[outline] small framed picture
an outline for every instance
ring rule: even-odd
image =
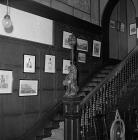
[[[88,51],[88,41],[86,40],[81,39],[77,38],[77,50],[86,51]]]
[[[20,80],[19,95],[20,96],[31,96],[39,94],[37,93],[38,91],[38,80]]]
[[[92,56],[99,57],[100,57],[101,47],[101,42],[99,41],[93,40],[93,49]]]
[[[33,73],[35,72],[35,56],[31,55],[24,55],[24,72]]]
[[[114,20],[110,20],[110,28],[115,29],[116,27],[116,22]]]
[[[2,70],[0,70],[0,94],[5,93],[3,94],[8,93],[12,93],[12,88],[13,78],[12,71]]]
[[[79,51],[78,56],[78,62],[85,63],[86,63],[86,54],[84,53],[80,53]]]
[[[51,55],[45,55],[45,72],[51,73],[55,73],[55,56]]]
[[[63,60],[63,74],[68,74],[69,73],[68,68],[70,65],[71,67],[71,61],[69,60]]]
[[[63,48],[66,48],[71,49],[71,47],[68,42],[69,36],[73,33],[71,33],[64,31],[63,32]]]
[[[130,24],[130,35],[135,35],[137,30],[136,29],[136,23],[132,23],[134,24]]]

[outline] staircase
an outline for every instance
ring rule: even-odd
[[[64,122],[62,117],[64,116],[59,116],[61,117],[57,117],[55,121],[55,119],[53,119],[53,125],[47,126],[46,127],[48,128],[44,128],[42,132],[39,135],[41,136],[37,136],[36,139],[37,140],[64,140]],[[88,95],[90,91],[94,90],[99,84],[100,83],[105,79],[107,75],[109,75],[111,71],[112,71],[115,66],[116,65],[110,65],[106,66],[96,74],[92,78],[82,89],[81,88],[78,94],[83,98]],[[60,126],[55,125],[54,122],[58,123],[59,125]]]
[[[115,65],[108,65],[104,67],[104,68],[94,75],[95,76],[91,78],[93,79],[89,79],[91,80],[81,89],[80,90],[78,94],[79,94],[79,96],[83,97],[83,98],[88,95],[90,91],[94,90],[98,85],[100,83],[107,77],[107,74],[108,76],[113,69],[114,69]]]
[[[109,132],[111,125],[112,121],[114,120],[115,112],[116,109],[123,110],[128,110],[128,106],[131,104],[131,100],[134,100],[134,96],[137,96],[137,100],[138,100],[138,96],[134,93],[138,91],[138,47],[136,47],[121,63],[116,66],[112,65],[109,66],[109,65],[105,67],[92,77],[85,86],[81,88],[78,94],[82,99],[79,105],[78,113],[79,112],[81,116],[80,118],[79,116],[80,122],[80,127],[76,128],[71,128],[73,129],[77,129],[77,132],[80,132],[78,136],[81,138],[76,140],[109,140]],[[35,139],[20,139],[23,140],[64,140],[64,137],[66,138],[67,135],[64,136],[64,123],[63,112],[60,112],[60,111],[64,109],[60,107],[64,104],[60,104],[58,108],[59,112],[54,111],[56,110],[51,111],[56,115],[49,115],[49,117],[41,121],[41,122],[45,122],[47,120],[50,122],[45,125],[46,126],[40,127],[44,129],[38,133],[35,134]],[[74,112],[74,109],[71,102],[70,106],[71,110],[68,111]],[[65,131],[66,129],[67,131],[66,124],[67,119],[65,114]],[[123,120],[125,117],[120,116]],[[77,110],[77,106],[75,109]],[[133,138],[128,139],[129,140]]]

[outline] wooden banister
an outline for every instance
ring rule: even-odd
[[[82,100],[80,104],[81,113],[81,132],[80,132],[82,139],[86,140],[88,136],[90,138],[92,139],[94,135],[97,139],[100,139],[104,137],[107,139],[108,135],[107,132],[107,128],[105,118],[106,115],[115,110],[121,99],[122,100],[123,100],[122,96],[126,96],[128,95],[123,95],[123,89],[127,87],[127,85],[129,82],[134,76],[138,69],[138,47],[136,46],[121,63],[117,65],[115,69],[101,82],[94,90],[90,91],[88,95]],[[99,121],[102,121],[102,126],[99,126],[97,125]],[[92,132],[93,129],[93,134]]]
[[[124,66],[129,58],[136,52],[138,53],[138,46],[136,47],[125,57],[123,61],[116,66],[116,67],[104,80],[92,91],[81,101],[80,106],[81,106],[87,102],[87,100],[89,100],[92,95],[93,97],[100,88],[102,86],[110,79],[118,73],[116,72],[119,72]]]

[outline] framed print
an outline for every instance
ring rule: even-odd
[[[12,86],[13,80],[12,71],[0,70],[0,94],[3,93],[12,93]]]
[[[45,72],[51,73],[55,73],[55,56],[51,55],[45,55]]]
[[[125,24],[122,22],[120,22],[120,32],[125,32]]]
[[[99,41],[93,40],[93,51],[92,56],[99,57],[100,57],[101,46],[101,42]]]
[[[136,34],[136,23],[132,23],[134,24],[130,24],[130,35],[132,35]]]
[[[71,33],[64,31],[63,32],[63,48],[66,48],[71,49],[70,44],[69,46],[68,40],[69,36],[73,33]]]
[[[63,74],[68,74],[69,73],[68,68],[71,64],[71,61],[69,60],[63,60]]]
[[[38,87],[38,80],[20,80],[19,95],[20,96],[28,96],[37,95]]]
[[[34,73],[35,71],[35,56],[29,55],[24,55],[24,72]]]
[[[114,20],[110,20],[110,28],[115,29],[116,27],[116,22]]]
[[[86,51],[88,51],[88,41],[86,40],[81,39],[77,38],[77,50]]]
[[[78,53],[78,62],[86,63],[86,54],[84,53]]]

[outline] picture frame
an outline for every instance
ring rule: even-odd
[[[45,72],[51,73],[55,73],[55,56],[51,55],[45,55]]]
[[[63,74],[68,74],[69,73],[68,68],[70,65],[71,67],[71,62],[72,61],[63,59]]]
[[[85,51],[88,52],[88,41],[83,39],[77,38],[77,50]]]
[[[0,94],[11,93],[12,93],[12,89],[13,79],[13,72],[11,71],[4,70],[0,70]]]
[[[86,63],[86,54],[84,53],[80,53],[79,51],[78,56],[78,62],[85,63]]]
[[[20,96],[31,96],[38,95],[38,80],[20,80],[19,95]]]
[[[110,28],[115,29],[116,27],[116,21],[112,20],[110,20]]]
[[[101,49],[101,42],[96,40],[93,40],[93,49],[92,56],[96,57],[100,57]]]
[[[35,56],[31,55],[24,55],[24,72],[33,73],[35,73]]]
[[[72,33],[65,31],[63,31],[63,48],[71,49],[71,46],[70,46],[68,41],[69,37]]]
[[[130,23],[130,35],[135,35],[137,31],[136,27],[136,23],[132,23],[131,25]]]

